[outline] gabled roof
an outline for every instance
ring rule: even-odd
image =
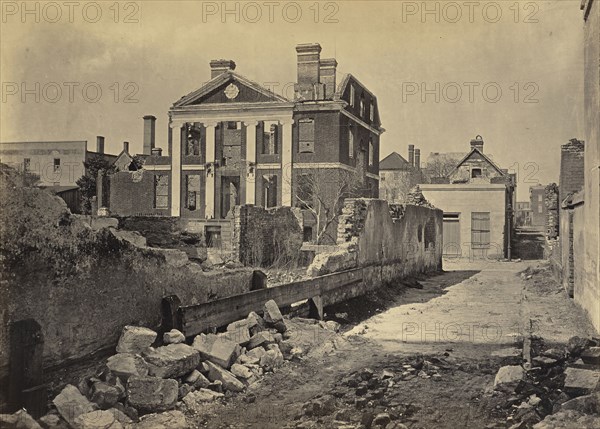
[[[412,168],[409,162],[396,152],[392,152],[382,160],[380,161],[379,166],[379,170],[408,170]]]
[[[482,152],[475,147],[473,147],[469,153],[463,158],[447,176],[449,177],[466,161],[476,152],[485,159],[488,163],[490,165],[495,169],[496,169],[499,174],[505,177],[506,173],[506,172],[501,169],[488,157]]]
[[[228,70],[209,81],[200,88],[184,96],[172,105],[175,107],[179,107],[189,105],[223,85],[233,80],[237,81],[261,94],[275,102],[289,102],[292,101],[271,91],[257,83],[245,77],[230,70]]]
[[[342,97],[350,81],[353,80],[357,84],[367,93],[368,93],[375,102],[376,105],[374,122],[381,125],[381,120],[379,112],[379,107],[377,97],[363,84],[353,75],[349,73],[346,73],[337,88],[333,96],[333,100],[336,101],[342,100]]]

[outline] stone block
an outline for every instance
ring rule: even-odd
[[[78,416],[97,410],[96,404],[92,403],[84,396],[81,393],[75,386],[69,384],[62,390],[60,394],[56,396],[52,402],[61,416],[71,427],[75,427],[75,421]]]
[[[248,350],[252,350],[253,349],[261,346],[265,346],[269,344],[275,343],[275,340],[272,334],[268,331],[261,331],[252,336],[247,346]]]
[[[241,392],[244,388],[244,384],[235,377],[232,373],[221,367],[211,362],[208,362],[209,368],[208,379],[212,381],[220,381],[225,389],[236,392]]]
[[[580,356],[583,361],[585,364],[600,365],[600,347],[590,347],[590,348],[582,352]]]
[[[0,414],[0,428],[7,429],[42,429],[42,427],[37,423],[35,419],[28,414],[25,410],[20,410],[12,414]]]
[[[151,346],[156,339],[157,333],[150,329],[144,327],[132,326],[125,326],[123,330],[116,349],[117,353],[125,353],[140,354]]]
[[[122,423],[118,420],[117,420],[113,412],[106,410],[98,410],[79,415],[75,420],[75,428],[80,429],[122,429],[123,427]]]
[[[283,321],[283,317],[281,313],[279,308],[274,300],[270,300],[265,303],[264,308],[264,320],[269,326],[273,326],[277,323]]]
[[[178,397],[178,384],[176,380],[172,379],[165,379],[154,377],[141,377],[131,376],[127,383],[127,392],[128,402],[137,409],[146,412],[156,412],[165,411],[173,408],[176,404]]]
[[[276,344],[272,344],[266,352],[260,359],[260,365],[263,369],[268,370],[272,370],[281,366],[284,362],[284,358],[279,348]]]
[[[577,397],[572,399],[565,402],[560,406],[560,410],[574,410],[579,412],[583,414],[591,414],[600,415],[600,392],[591,393],[593,394]]]
[[[135,425],[135,429],[187,429],[190,427],[184,414],[180,411],[175,410],[157,414],[149,414],[141,418],[139,423]]]
[[[221,337],[223,337],[242,346],[246,346],[250,340],[250,332],[248,327],[248,323],[242,323],[245,321],[238,321],[231,324],[227,327],[227,332],[218,335]]]
[[[186,339],[184,334],[178,330],[177,329],[173,329],[168,332],[163,333],[163,342],[166,344],[175,344],[184,343]]]
[[[524,370],[521,366],[516,365],[512,366],[504,366],[499,369],[494,381],[494,388],[499,389],[509,389],[513,388],[523,379],[524,375]]]
[[[118,387],[101,381],[93,383],[90,393],[90,400],[96,404],[97,404],[100,409],[105,410],[113,407],[119,400],[123,395],[123,390],[122,385]]]
[[[144,376],[148,375],[148,367],[145,361],[139,356],[128,353],[119,353],[110,357],[109,357],[106,364],[110,371],[125,381],[131,376]]]
[[[600,370],[567,367],[564,373],[565,375],[564,391],[571,396],[590,394],[598,385],[600,378]]]
[[[236,343],[224,337],[222,337],[212,334],[201,334],[195,337],[192,347],[199,352],[201,357],[222,367],[228,369],[241,353],[241,347]]]
[[[147,362],[150,375],[162,378],[176,378],[189,373],[195,369],[200,362],[200,353],[189,345],[178,343],[180,344],[172,344],[154,349],[148,349],[143,355],[144,360]]]
[[[241,364],[233,364],[230,371],[234,375],[240,379],[247,379],[251,378],[253,374],[251,370],[247,367]]]

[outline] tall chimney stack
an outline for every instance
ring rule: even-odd
[[[96,152],[99,153],[103,154],[104,152],[104,146],[105,138],[102,136],[97,136],[96,139]]]
[[[123,152],[128,153],[129,153],[129,143],[128,141],[124,141],[123,144]]]
[[[336,60],[332,58],[333,59],[326,59],[320,60],[320,64],[319,68],[321,83],[324,84],[325,88],[324,98],[332,98],[332,97],[336,90],[336,69],[338,64]]]
[[[414,166],[414,146],[415,145],[412,144],[408,145],[408,150],[409,164],[412,166]]]
[[[151,155],[152,150],[155,146],[155,129],[156,117],[152,115],[147,115],[143,117],[144,121],[144,127],[143,150],[143,155]]]
[[[414,154],[414,165],[417,170],[420,170],[420,149],[415,149]]]
[[[296,46],[297,58],[297,83],[295,86],[296,97],[305,100],[310,100],[319,99],[319,95],[323,95],[324,87],[320,82],[320,58],[321,46],[317,43],[309,43],[307,44],[301,44]]]
[[[470,143],[472,149],[474,148],[478,149],[479,152],[483,153],[483,147],[484,143],[482,137],[479,135],[478,135],[474,138],[476,139],[471,140]]]
[[[210,61],[211,75],[211,79],[212,79],[230,70],[235,70],[237,64],[232,60],[219,59]]]

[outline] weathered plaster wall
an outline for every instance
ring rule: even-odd
[[[394,205],[390,207],[386,201],[373,199],[347,199],[338,225],[338,250],[331,252],[318,254],[308,270],[311,276],[349,269],[355,267],[362,267],[365,278],[361,287],[367,290],[378,287],[386,283],[419,273],[441,270],[442,264],[442,210],[410,205]]]
[[[472,212],[490,212],[490,245],[485,256],[489,258],[503,258],[504,236],[506,217],[506,211],[505,201],[506,187],[502,184],[475,185],[469,184],[445,185],[424,184],[420,186],[424,196],[430,203],[439,208],[445,213],[459,213],[460,231],[460,243],[444,243],[444,247],[450,246],[454,249],[460,246],[462,257],[471,257],[476,256],[471,248],[471,230]]]
[[[600,104],[600,2],[596,0],[586,0],[584,7],[584,77],[585,145],[584,164],[585,172],[584,195],[585,203],[582,209],[583,216],[581,225],[585,230],[581,259],[583,266],[581,270],[576,269],[575,280],[576,285],[575,294],[575,299],[589,314],[596,329],[600,332],[600,157],[600,116],[597,109]]]

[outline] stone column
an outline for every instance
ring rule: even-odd
[[[281,122],[282,128],[282,151],[281,155],[282,169],[282,179],[281,183],[282,195],[282,206],[292,206],[293,197],[292,194],[292,178],[293,174],[292,161],[292,131],[293,119],[289,118]]]
[[[215,128],[218,122],[207,122],[203,124],[206,128],[206,164],[205,203],[205,216],[207,219],[211,219],[215,217]]]
[[[181,201],[181,188],[182,154],[181,152],[182,148],[182,142],[181,138],[182,132],[182,123],[171,124],[173,131],[172,135],[171,172],[171,216],[176,217],[180,217]]]
[[[247,164],[245,178],[245,183],[246,195],[245,204],[256,204],[256,198],[255,192],[256,188],[256,128],[258,121],[253,120],[249,121],[245,121],[246,129],[246,152],[245,157]]]

